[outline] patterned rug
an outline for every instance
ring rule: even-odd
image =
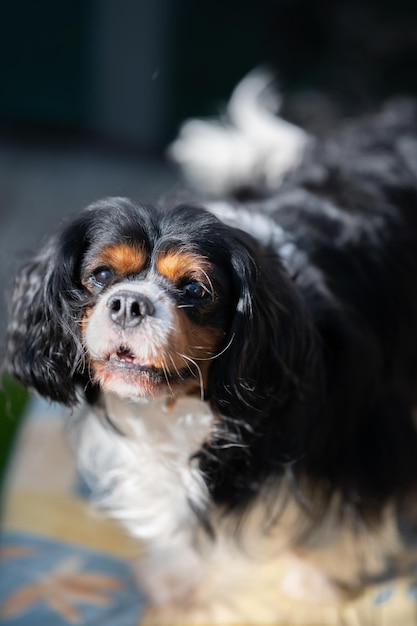
[[[24,626],[65,626],[69,624],[133,626],[139,623],[143,611],[144,601],[131,575],[129,559],[137,548],[128,539],[118,527],[102,516],[89,503],[78,477],[64,431],[64,413],[59,407],[34,400],[25,420],[14,452],[6,486],[0,552],[0,623],[5,625]]]
[[[131,575],[130,560],[140,558],[140,548],[127,537],[119,527],[100,514],[89,502],[87,490],[80,483],[64,431],[64,414],[61,408],[37,400],[32,402],[15,448],[6,486],[0,548],[0,623],[5,626],[67,626],[71,624],[94,626],[148,626],[154,623],[151,612],[147,612],[144,599]],[[391,576],[369,587],[359,598],[337,609],[330,607],[302,607],[288,601],[282,600],[282,617],[274,626],[417,626],[417,551],[411,549],[404,557],[402,566],[391,572]]]

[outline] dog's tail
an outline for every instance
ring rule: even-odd
[[[298,127],[284,120],[277,115],[281,104],[281,98],[273,87],[274,81],[270,74],[262,70],[254,70],[243,79],[236,87],[227,106],[225,119],[213,120],[188,120],[181,127],[177,138],[168,149],[168,154],[181,168],[186,178],[191,185],[203,192],[215,195],[232,194],[240,190],[255,189],[266,191],[278,187],[285,174],[296,166],[301,159],[309,138],[308,134]]]

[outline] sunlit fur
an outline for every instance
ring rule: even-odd
[[[417,398],[417,105],[404,101],[393,103],[377,115],[349,124],[327,140],[302,142],[305,152],[300,165],[283,178],[280,169],[275,190],[268,170],[268,189],[244,203],[221,197],[163,209],[114,198],[97,202],[68,223],[19,274],[10,309],[7,362],[9,370],[30,389],[70,406],[87,399],[89,410],[75,420],[74,432],[82,468],[99,493],[102,504],[148,547],[138,577],[155,604],[182,606],[181,621],[191,606],[214,607],[221,596],[224,600],[224,621],[237,617],[228,601],[232,595],[243,616],[242,599],[250,594],[261,617],[271,621],[277,614],[277,580],[285,590],[299,596],[295,576],[278,575],[284,549],[306,564],[315,596],[319,586],[326,602],[338,596],[337,589],[357,590],[371,574],[383,572],[386,558],[399,548],[398,522],[417,486],[417,438],[413,413]],[[125,329],[118,319],[125,302],[139,297],[132,314],[142,316]],[[344,572],[333,564],[344,562]]]

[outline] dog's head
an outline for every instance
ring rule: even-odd
[[[12,299],[8,339],[8,367],[22,383],[45,396],[70,405],[75,403],[83,389],[90,398],[94,391],[112,392],[122,397],[176,397],[186,394],[198,394],[210,399],[222,412],[231,413],[228,409],[235,401],[255,412],[266,402],[284,401],[286,396],[302,385],[306,367],[308,327],[301,303],[289,279],[271,250],[261,248],[250,235],[226,225],[204,209],[182,205],[166,212],[149,206],[136,206],[126,199],[103,200],[89,207],[64,228],[47,246],[45,250],[21,270]]]

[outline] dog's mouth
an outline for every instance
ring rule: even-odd
[[[202,393],[202,379],[200,369],[192,364],[181,362],[180,356],[163,349],[159,350],[158,356],[153,357],[149,354],[126,344],[109,346],[108,351],[100,355],[92,356],[90,363],[91,371],[95,381],[104,392],[114,393],[121,397],[139,397],[143,398],[172,397]]]
[[[124,346],[120,346],[116,351],[109,354],[108,359],[109,365],[117,367],[124,367],[129,369],[133,369],[141,371],[159,371],[156,367],[148,364],[143,360],[137,357],[129,348]]]
[[[176,380],[183,381],[189,378],[192,374],[191,370],[187,367],[179,369],[175,367],[175,372],[171,372],[167,367],[158,366],[147,362],[143,358],[139,357],[127,346],[120,346],[118,349],[108,355],[106,359],[106,365],[110,369],[141,377],[148,377],[152,382],[159,383],[170,383]]]

